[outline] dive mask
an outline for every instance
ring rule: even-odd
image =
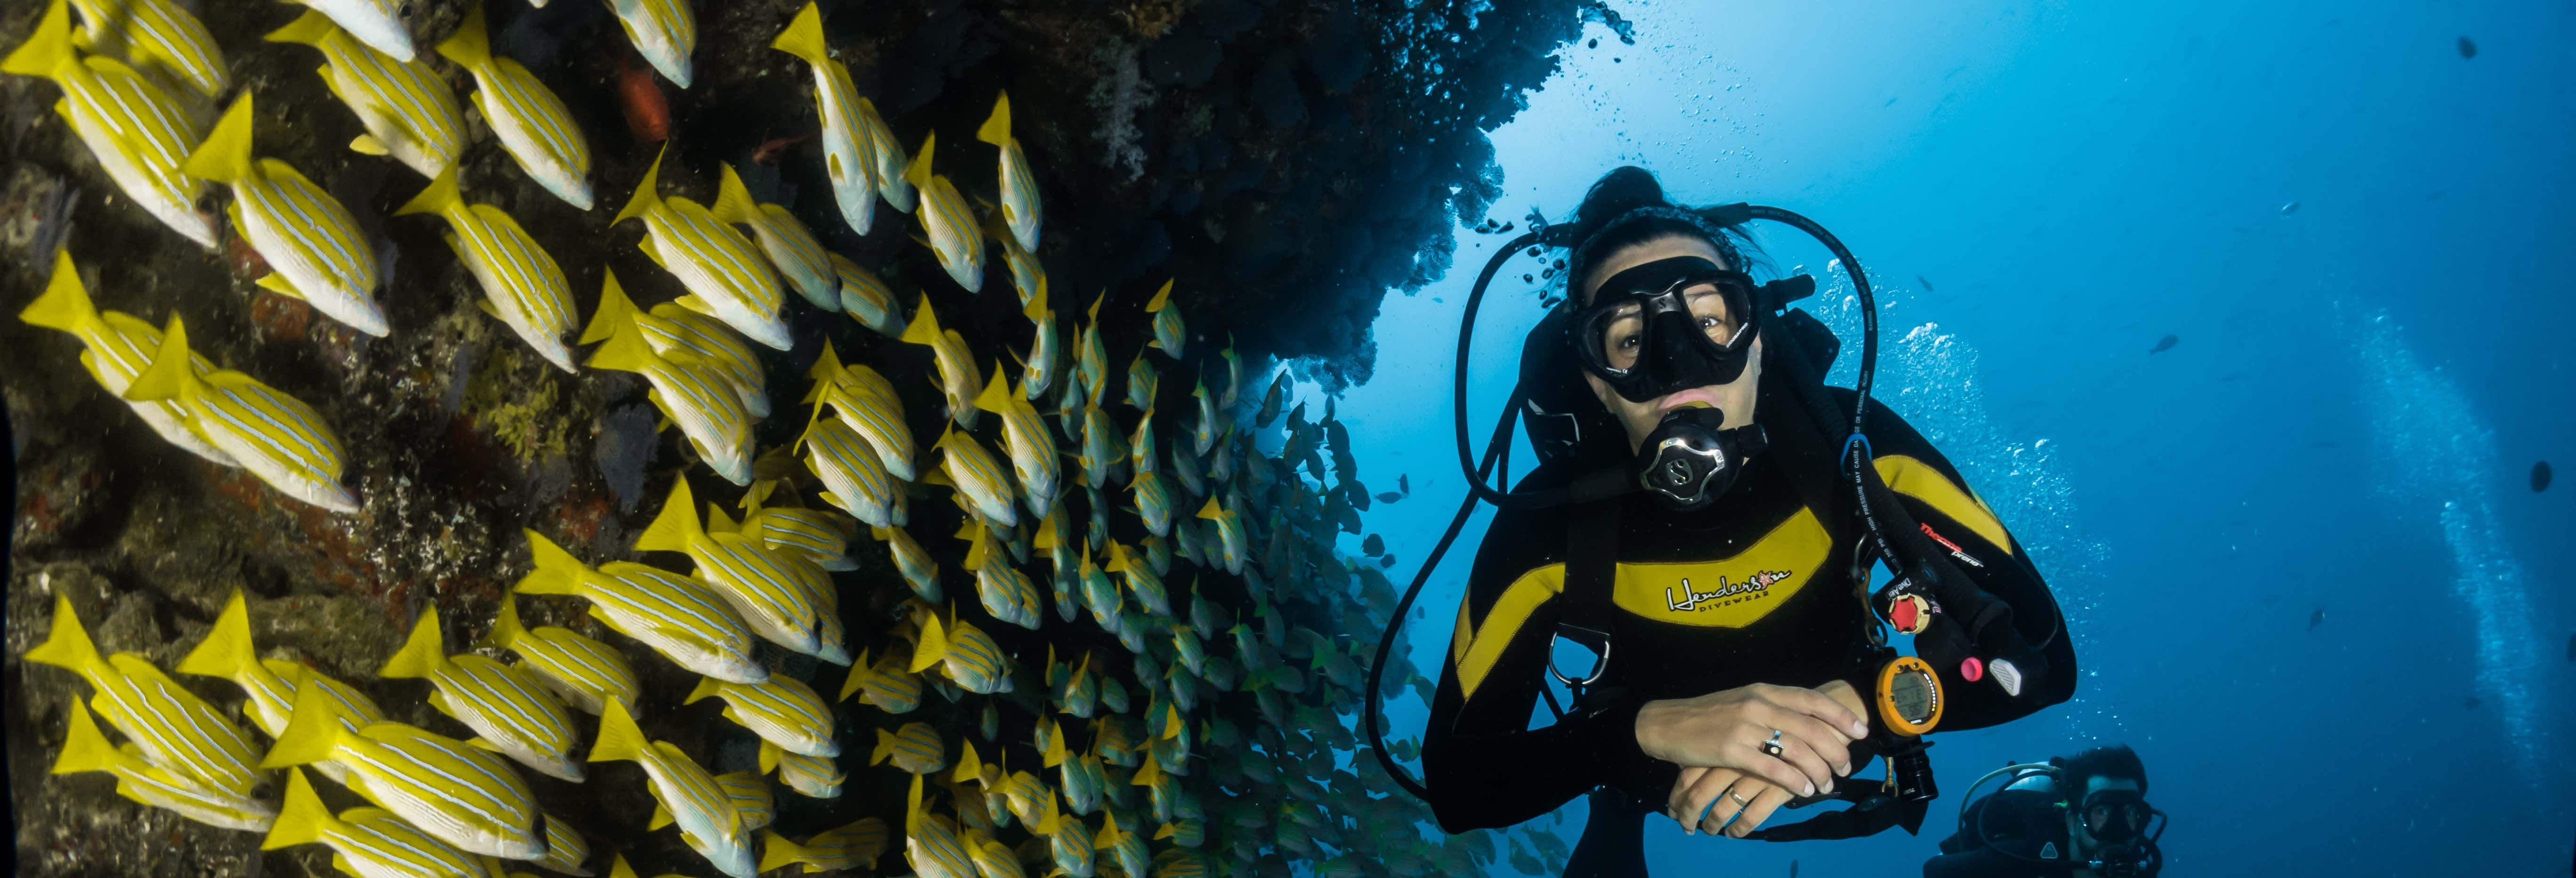
[[[1569,342],[1585,369],[1630,402],[1647,402],[1679,390],[1731,383],[1742,374],[1758,331],[1757,287],[1749,276],[1722,268],[1704,257],[1678,256],[1634,266],[1609,277],[1594,293],[1591,304],[1576,311],[1567,329]]]
[[[1668,412],[1654,430],[1645,437],[1640,450],[1639,486],[1676,509],[1685,511],[1706,507],[1729,489],[1749,457],[1767,447],[1767,437],[1759,424],[1723,430],[1724,414],[1721,409],[1694,404]]]
[[[2142,794],[2135,790],[2105,789],[2086,796],[2082,804],[2082,817],[2090,834],[2103,845],[2115,847],[2125,845],[2137,839],[2156,814],[2155,809],[2145,801]]]

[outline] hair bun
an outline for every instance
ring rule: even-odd
[[[1574,225],[1586,235],[1600,229],[1603,225],[1636,208],[1670,206],[1659,182],[1651,172],[1631,164],[1614,169],[1594,183],[1577,209]]]

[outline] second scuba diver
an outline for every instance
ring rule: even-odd
[[[2164,814],[2146,801],[2147,779],[2142,760],[2126,745],[2110,745],[2037,764],[2007,766],[1979,781],[2010,777],[1995,794],[1975,799],[1976,785],[1962,806],[1957,831],[1939,844],[1942,854],[1924,863],[1924,878],[2155,878],[2164,862],[2159,844]]]
[[[1779,840],[1850,837],[1919,823],[1933,791],[1921,733],[1995,726],[2068,699],[2078,674],[2057,604],[2020,545],[1939,451],[1883,404],[1852,414],[1856,391],[1822,384],[1839,344],[1819,322],[1784,305],[1813,288],[1805,277],[1759,285],[1747,276],[1745,218],[1790,221],[1840,251],[1822,230],[1788,212],[1744,205],[1695,209],[1670,204],[1650,172],[1625,166],[1595,182],[1573,220],[1538,239],[1565,248],[1568,298],[1529,336],[1517,400],[1543,461],[1512,493],[1560,495],[1552,506],[1504,505],[1478,550],[1421,751],[1433,814],[1448,832],[1519,824],[1591,792],[1591,818],[1565,874],[1643,876],[1643,815],[1659,810],[1690,832]],[[1528,727],[1551,673],[1577,694],[1550,726]],[[1833,799],[1854,804],[1805,823],[1759,830],[1778,810]],[[1551,654],[1559,636],[1578,640],[1599,654],[1590,671],[1558,669]],[[1867,571],[1883,559],[1905,580],[1872,594]],[[1853,778],[1875,755],[1890,761],[1885,781]],[[1888,646],[1888,630],[1918,638],[1916,659]],[[1842,467],[1846,448],[1872,466]]]

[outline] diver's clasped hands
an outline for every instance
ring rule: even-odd
[[[1640,708],[1636,723],[1637,738],[1646,755],[1684,766],[1668,802],[1668,813],[1687,830],[1744,837],[1790,799],[1834,790],[1836,778],[1848,776],[1852,768],[1849,744],[1869,734],[1861,718],[1862,701],[1850,685],[1835,680],[1815,689],[1756,684],[1692,698],[1652,701]]]

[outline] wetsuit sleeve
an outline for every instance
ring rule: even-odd
[[[1987,503],[1969,487],[1950,461],[1899,416],[1874,401],[1869,428],[1878,474],[1915,520],[1932,531],[1934,547],[1953,551],[1951,561],[1972,583],[2011,607],[2013,625],[2046,662],[2048,672],[2018,698],[2009,696],[1992,678],[1973,683],[1964,679],[1957,668],[1940,668],[1945,690],[1952,696],[1940,725],[1943,731],[1967,730],[2006,723],[2071,698],[2078,676],[2076,659],[2058,603],[2026,552]]]
[[[1543,685],[1558,613],[1563,566],[1546,557],[1545,546],[1565,543],[1561,523],[1549,543],[1545,526],[1524,527],[1530,516],[1505,512],[1481,544],[1433,704],[1423,750],[1423,763],[1434,816],[1446,832],[1511,826],[1542,815],[1598,786],[1608,785],[1641,802],[1661,804],[1678,776],[1678,766],[1645,756],[1635,739],[1634,722],[1641,699],[1612,690],[1598,691],[1586,706],[1541,729],[1528,728]]]

